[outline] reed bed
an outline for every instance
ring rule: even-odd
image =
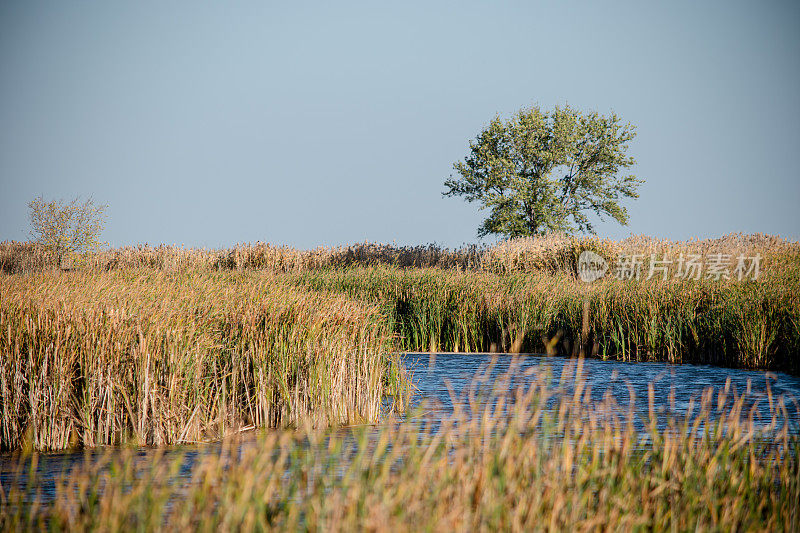
[[[579,237],[554,234],[537,237],[511,239],[486,249],[481,256],[480,271],[499,273],[532,272],[576,273],[580,254],[585,251],[593,251],[612,263],[621,256],[639,256],[645,276],[652,259],[660,260],[669,259],[676,260],[680,257],[699,256],[703,261],[718,253],[734,259],[742,255],[749,257],[760,255],[763,262],[762,267],[769,269],[773,264],[784,265],[787,261],[800,262],[800,243],[786,240],[781,237],[761,234],[740,234],[734,233],[718,238],[674,241],[639,235],[617,241],[592,237]],[[607,276],[612,277],[615,273],[610,269]]]
[[[288,246],[272,245],[268,243],[240,244],[228,249],[201,249],[170,245],[149,246],[143,245],[124,247],[83,255],[76,255],[59,266],[55,255],[40,245],[32,243],[2,242],[0,246],[0,271],[11,274],[33,272],[63,268],[69,269],[78,268],[103,271],[137,268],[149,268],[172,271],[179,270],[267,270],[275,273],[298,272],[323,268],[339,268],[351,266],[390,265],[401,267],[428,267],[470,269],[479,268],[483,248],[473,245],[467,245],[454,251],[434,245],[402,246],[366,242],[348,246],[320,247],[313,250],[299,250]]]
[[[496,387],[492,393],[474,386],[454,414],[434,428],[423,420],[358,429],[351,434],[318,432],[307,426],[296,432],[275,431],[262,435],[255,445],[240,445],[232,441],[195,462],[189,481],[179,473],[183,458],[158,457],[142,464],[131,451],[88,462],[66,474],[57,485],[55,500],[31,506],[25,488],[12,484],[1,491],[0,527],[78,531],[159,530],[184,531],[251,530],[400,531],[797,531],[800,526],[800,444],[786,422],[797,415],[782,398],[769,397],[770,413],[763,419],[746,394],[729,388],[704,393],[682,418],[653,410],[653,391],[650,387],[650,412],[640,416],[607,394],[603,403],[594,403],[578,371],[572,389],[554,388],[548,376],[541,376],[526,388]],[[21,460],[21,468],[30,467],[28,459]]]
[[[368,244],[306,252],[261,244],[240,246],[228,251],[190,250],[168,246],[119,249],[84,257],[69,273],[60,271],[41,247],[28,243],[2,243],[0,251],[0,448],[58,449],[135,441],[153,445],[217,438],[237,428],[297,424],[308,417],[321,426],[379,419],[387,401],[400,408],[409,394],[397,351],[525,352],[572,355],[584,354],[633,361],[688,362],[800,372],[800,253],[797,245],[774,237],[733,235],[721,239],[683,243],[636,238],[615,242],[557,236],[505,242],[487,250],[470,247],[453,252],[430,246],[401,248]],[[609,254],[635,250],[642,254],[759,254],[764,258],[760,279],[602,279],[586,285],[575,277],[575,262],[583,249]]]
[[[299,286],[346,295],[379,304],[398,334],[399,349],[410,351],[520,352],[576,355],[580,353],[584,303],[589,304],[588,335],[584,342],[585,354],[630,361],[666,361],[674,363],[704,363],[734,367],[778,369],[797,373],[800,367],[800,281],[795,267],[768,271],[758,281],[672,280],[627,280],[605,279],[587,284],[567,274],[499,274],[418,269],[408,270],[385,267],[304,272],[293,278]]]
[[[57,265],[56,256],[34,243],[0,242],[0,272],[13,273],[34,272],[61,267],[100,270],[115,270],[141,267],[168,270],[266,270],[277,273],[296,273],[320,269],[374,266],[382,265],[405,268],[440,268],[498,273],[543,272],[575,274],[581,252],[590,250],[598,253],[611,263],[621,255],[639,254],[646,268],[653,254],[658,258],[696,255],[706,258],[714,254],[724,254],[732,257],[761,255],[765,267],[772,261],[800,261],[800,244],[774,236],[759,234],[732,234],[716,239],[680,241],[660,240],[644,236],[635,236],[619,241],[589,237],[579,237],[554,234],[540,237],[511,239],[491,246],[466,245],[452,250],[434,244],[411,246],[364,242],[346,246],[321,247],[311,250],[304,250],[261,242],[240,244],[228,249],[198,249],[172,245],[122,247],[71,258],[62,265]]]
[[[263,243],[237,245],[233,249],[221,252],[218,264],[220,268],[235,269],[265,269],[277,272],[300,272],[325,268],[344,268],[354,266],[390,265],[397,267],[433,267],[449,269],[473,269],[479,267],[482,249],[474,245],[468,245],[456,250],[450,250],[433,244],[413,246],[397,246],[388,244],[364,242],[348,246],[320,247],[307,252],[284,246],[273,246]]]
[[[49,250],[45,246],[32,242],[4,241],[0,243],[0,273],[5,273],[9,274],[16,273],[39,272],[52,269],[57,268],[57,257],[55,253]]]
[[[260,273],[170,272],[148,269],[128,269],[117,272],[80,271],[0,276],[0,448],[48,450],[135,442],[139,444],[159,445],[215,439],[244,428],[295,425],[307,421],[319,426],[377,421],[393,403],[401,407],[409,388],[384,319],[376,306],[353,301],[345,297],[297,290],[271,275]]]

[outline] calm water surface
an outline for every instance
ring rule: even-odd
[[[608,391],[626,412],[634,392],[635,410],[641,416],[647,416],[649,387],[652,383],[655,411],[680,417],[685,415],[691,401],[695,401],[695,409],[704,390],[711,388],[718,392],[728,385],[730,391],[738,394],[747,393],[748,405],[757,404],[757,410],[763,417],[770,413],[768,391],[772,393],[774,402],[782,396],[794,423],[798,423],[797,403],[800,399],[800,377],[781,373],[741,370],[702,365],[675,365],[664,363],[634,363],[587,359],[582,361],[582,376],[594,399],[599,402]],[[579,360],[555,357],[472,354],[425,354],[410,353],[404,355],[406,365],[412,373],[413,381],[420,393],[414,401],[432,404],[430,412],[440,417],[452,412],[452,395],[458,400],[468,390],[476,373],[487,374],[492,379],[512,372],[511,388],[535,381],[542,374],[551,376],[556,384],[565,370],[568,376],[573,376]],[[570,391],[572,380],[568,378],[566,389]]]

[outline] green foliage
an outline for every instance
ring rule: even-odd
[[[625,225],[628,219],[627,210],[618,203],[621,198],[638,198],[637,189],[642,181],[631,175],[620,174],[636,162],[627,154],[628,144],[635,136],[634,126],[623,124],[617,115],[604,116],[594,112],[585,114],[567,105],[548,113],[535,106],[528,110],[523,109],[506,122],[496,116],[470,145],[470,153],[465,159],[453,164],[458,176],[445,181],[445,196],[463,196],[468,202],[479,201],[482,209],[490,209],[491,213],[478,230],[479,236],[498,234],[510,237],[540,235],[553,231],[594,233],[594,227],[586,213],[593,212],[602,218],[608,216]]]

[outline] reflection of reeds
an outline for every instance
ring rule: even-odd
[[[3,276],[0,286],[0,447],[8,449],[27,445],[37,449],[60,449],[73,445],[117,444],[131,438],[142,444],[164,444],[221,437],[232,430],[255,426],[280,426],[308,421],[321,425],[379,420],[385,396],[392,393],[401,404],[405,396],[404,379],[384,321],[374,307],[336,296],[299,292],[273,276],[255,273],[173,273],[132,269],[117,273],[88,272]]]
[[[269,432],[252,445],[229,442],[197,460],[189,482],[178,473],[183,458],[156,457],[143,463],[132,450],[88,461],[57,484],[55,500],[38,506],[25,505],[25,490],[16,484],[6,488],[6,500],[0,510],[0,529],[33,527],[47,522],[51,529],[289,530],[582,531],[747,531],[751,530],[796,531],[800,528],[800,446],[785,424],[790,415],[782,399],[770,397],[770,414],[761,420],[750,406],[751,400],[729,388],[703,394],[685,417],[673,418],[651,409],[645,414],[616,405],[612,397],[594,404],[583,379],[575,378],[573,392],[553,390],[550,380],[542,376],[525,389],[506,391],[502,386],[483,399],[472,391],[465,406],[433,430],[416,421],[355,430],[353,440],[341,433],[325,434],[306,428],[296,432]]]
[[[800,281],[797,267],[766,271],[759,281],[672,280],[624,281],[608,279],[586,284],[567,274],[526,275],[444,271],[437,269],[398,269],[386,267],[358,269],[309,271],[295,277],[300,286],[343,294],[381,304],[399,336],[400,348],[409,351],[428,351],[432,345],[443,351],[519,351],[579,355],[581,331],[592,331],[587,340],[594,355],[636,361],[698,362],[749,368],[771,368],[800,372],[800,363],[795,356],[800,348]],[[583,305],[588,300],[590,309],[588,328],[583,327]]]

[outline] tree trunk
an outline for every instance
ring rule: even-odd
[[[528,213],[528,222],[530,235],[532,236],[536,235],[536,232],[538,224],[536,220],[535,203],[533,203],[529,206]]]

